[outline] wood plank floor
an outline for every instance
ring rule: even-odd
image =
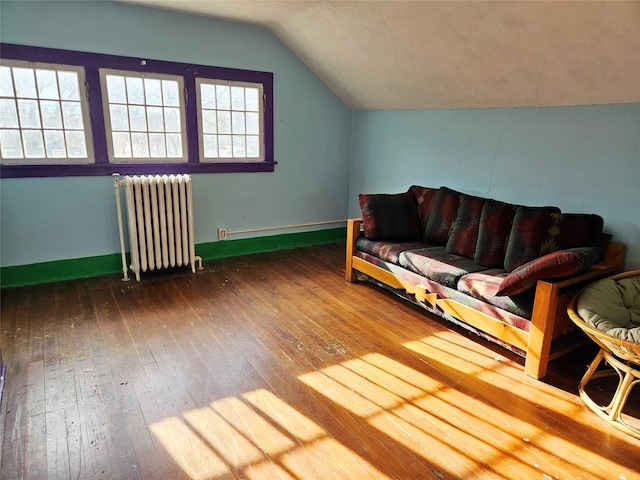
[[[350,284],[343,280],[344,247],[336,244],[208,262],[196,275],[184,271],[143,275],[143,282],[123,282],[116,276],[2,290],[1,346],[8,368],[0,421],[1,479],[325,479],[629,479],[640,478],[640,442],[610,427],[586,408],[576,394],[578,381],[595,351],[587,348],[554,361],[543,382],[524,377],[522,365],[506,352],[453,329],[396,297],[366,283]],[[637,396],[629,399],[630,408],[640,407]]]

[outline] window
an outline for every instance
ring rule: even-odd
[[[215,161],[232,158],[237,161],[257,159],[261,161],[264,157],[262,118],[262,85],[234,82],[219,82],[203,79],[197,79],[199,98],[199,120],[200,154],[203,161]]]
[[[164,61],[6,44],[0,44],[0,176],[8,177],[132,174],[247,172],[269,172],[274,170],[273,73]]]
[[[30,164],[87,163],[93,160],[91,153],[91,140],[85,125],[88,114],[85,90],[84,73],[82,68],[51,64],[35,64],[17,61],[6,61],[0,68],[0,156],[3,164]]]
[[[183,79],[176,76],[144,75],[133,72],[124,72],[102,69],[100,73],[109,153],[110,160],[115,163],[140,160],[159,162],[165,161],[186,162],[187,158],[184,146],[186,144],[184,107],[182,99]]]

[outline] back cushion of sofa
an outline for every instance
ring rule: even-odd
[[[552,216],[553,223],[550,227],[550,238],[554,240],[558,250],[580,247],[596,247],[601,245],[603,225],[603,219],[599,215],[591,214],[561,214]]]
[[[446,247],[446,252],[463,256],[473,258],[475,253],[478,236],[479,227],[483,206],[488,200],[484,198],[467,195],[463,195],[458,211],[457,216],[447,242]]]
[[[561,212],[557,207],[528,207],[520,206],[517,210],[514,219],[506,250],[504,268],[509,272],[522,265],[544,254],[557,250],[550,242],[550,227],[554,224],[552,216]]]
[[[425,231],[427,223],[435,202],[436,196],[439,190],[438,188],[425,187],[414,185],[409,188],[409,189],[415,196],[417,204],[418,214],[420,225],[420,232],[422,233]]]
[[[483,205],[479,226],[478,235],[474,256],[475,263],[489,268],[504,268],[505,253],[509,236],[517,207],[518,206],[498,201],[490,200]]]
[[[522,216],[516,215],[514,222],[514,227],[507,251],[507,257],[505,261],[505,268],[510,271],[534,259],[556,251],[580,247],[596,247],[600,245],[602,239],[603,219],[599,215],[589,214],[561,214],[557,210],[546,214],[539,213],[525,218],[524,211]],[[513,237],[513,244],[510,242]]]
[[[423,240],[439,245],[446,245],[451,230],[455,221],[460,203],[462,194],[458,192],[443,186],[438,190],[433,207],[431,212],[423,234]]]
[[[365,237],[371,240],[391,240],[404,241],[420,239],[420,230],[415,195],[409,191],[404,193],[394,194],[359,194],[359,203],[361,210]]]

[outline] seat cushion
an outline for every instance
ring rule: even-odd
[[[610,335],[626,341],[640,342],[640,275],[616,280],[608,279],[600,280],[586,287],[577,299],[577,313],[588,324]]]
[[[481,272],[471,273],[464,276],[459,280],[457,287],[459,291],[519,316],[528,319],[532,318],[534,296],[532,292],[516,295],[510,297],[500,296],[497,293],[507,273],[500,269],[490,269]]]
[[[447,253],[444,246],[433,247],[414,250],[408,250],[401,253],[399,257],[400,265],[405,268],[421,275],[431,280],[451,288],[456,288],[459,279],[463,276],[469,273],[485,270],[485,268],[477,265],[473,260],[469,258]]]
[[[399,265],[399,254],[407,250],[410,250],[429,247],[431,245],[416,241],[404,242],[399,242],[370,240],[363,236],[361,236],[356,239],[355,246],[357,250],[373,255],[383,260]]]

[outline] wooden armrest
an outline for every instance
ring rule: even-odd
[[[345,277],[347,281],[354,282],[357,278],[355,270],[353,268],[353,256],[355,248],[355,243],[360,234],[360,229],[362,221],[360,218],[347,219],[347,230],[346,253],[346,262]]]
[[[610,244],[607,249],[604,260],[594,265],[587,271],[582,274],[556,282],[552,280],[538,280],[536,287],[535,298],[525,365],[525,372],[534,378],[542,378],[546,373],[552,339],[556,330],[556,324],[559,307],[566,316],[566,298],[562,301],[560,289],[593,279],[604,278],[622,271],[626,249],[626,245],[616,244]]]

